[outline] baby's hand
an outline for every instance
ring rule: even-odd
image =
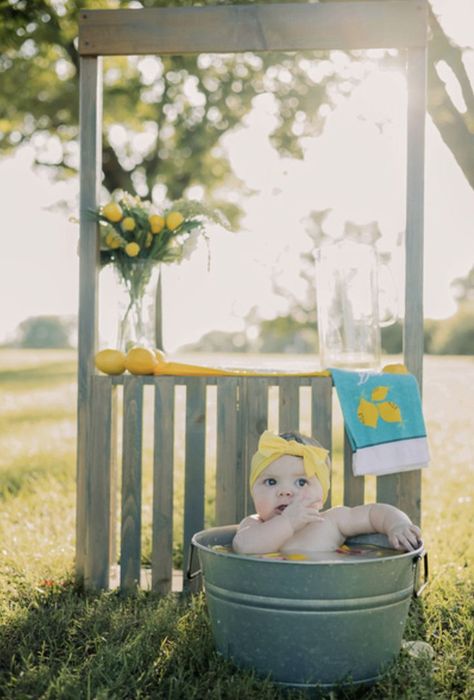
[[[396,549],[407,551],[411,551],[417,549],[421,544],[421,531],[417,526],[409,522],[405,522],[395,525],[388,533],[388,538],[391,545]]]
[[[282,517],[287,517],[294,531],[301,529],[305,525],[312,522],[323,521],[323,520],[313,502],[302,499],[300,500],[295,500],[286,507],[282,514]]]

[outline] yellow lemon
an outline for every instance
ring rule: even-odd
[[[122,228],[125,232],[129,232],[133,231],[136,227],[136,225],[135,220],[131,217],[125,217],[122,222],[121,226]]]
[[[172,211],[167,215],[166,220],[166,224],[168,228],[172,231],[176,229],[183,223],[184,219],[183,215],[180,212]]]
[[[387,395],[389,390],[389,387],[381,386],[379,386],[374,388],[371,394],[371,397],[372,401],[381,401],[386,398]]]
[[[357,415],[359,420],[363,425],[374,428],[376,427],[378,419],[378,410],[377,406],[366,400],[361,398],[359,405],[357,409]]]
[[[152,233],[156,234],[161,232],[165,225],[165,221],[164,217],[160,215],[155,214],[149,216],[148,221],[149,221]]]
[[[95,366],[102,372],[111,375],[117,375],[122,374],[125,370],[125,354],[119,351],[112,349],[105,349],[98,352],[95,356]]]
[[[128,371],[136,375],[147,375],[152,374],[158,362],[155,355],[152,350],[142,347],[133,347],[128,352],[125,359],[125,366]]]
[[[122,210],[119,204],[115,202],[110,202],[102,208],[102,213],[109,221],[113,222],[117,222],[121,221],[123,214]]]
[[[159,349],[155,349],[155,354],[158,364],[164,364],[167,362],[165,352]]]
[[[403,374],[409,374],[408,370],[404,364],[399,363],[395,363],[393,364],[389,364],[383,367],[382,372],[386,373]]]
[[[389,422],[401,422],[401,412],[399,407],[396,403],[392,402],[384,402],[377,405],[381,417],[384,421]]]
[[[125,250],[126,254],[130,257],[135,257],[139,254],[140,250],[140,246],[135,242],[130,242],[125,246]]]

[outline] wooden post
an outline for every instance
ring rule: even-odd
[[[76,540],[76,578],[78,583],[83,583],[87,537],[88,508],[87,499],[87,466],[86,459],[91,399],[91,382],[94,371],[93,357],[95,349],[97,317],[97,292],[99,257],[97,225],[90,211],[96,211],[99,201],[102,149],[102,104],[101,59],[96,57],[80,57],[80,238],[79,245],[80,263],[78,335],[78,356],[77,455]]]
[[[407,200],[406,223],[406,266],[405,299],[404,354],[405,364],[416,377],[422,392],[422,374],[424,343],[423,312],[423,243],[424,221],[424,161],[425,139],[426,89],[426,47],[408,49],[407,75],[408,95],[407,131]],[[400,506],[416,523],[421,524],[421,470],[415,470],[400,475]]]

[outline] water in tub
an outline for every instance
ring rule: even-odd
[[[322,561],[326,562],[337,561],[341,561],[367,559],[375,559],[397,555],[403,553],[398,550],[373,544],[357,543],[344,543],[334,551],[325,552],[323,551],[297,551],[273,552],[264,554],[252,555],[246,555],[254,558],[269,559],[285,561]],[[232,554],[236,554],[230,545],[216,545],[211,547],[214,551]]]

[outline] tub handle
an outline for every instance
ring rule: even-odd
[[[415,564],[414,581],[413,596],[416,598],[420,597],[423,591],[426,587],[428,583],[429,573],[428,556],[428,552],[426,551],[416,557]],[[421,562],[423,559],[423,579],[421,583],[421,580],[419,585]]]
[[[202,574],[201,568],[194,570],[194,565],[196,548],[193,542],[191,542],[190,545],[188,557],[188,562],[186,572],[186,576],[187,580],[193,580]]]

